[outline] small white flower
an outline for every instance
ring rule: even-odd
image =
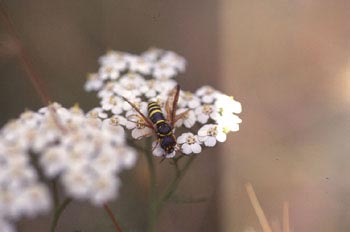
[[[201,149],[200,143],[197,136],[192,134],[193,133],[183,133],[182,135],[177,138],[177,143],[180,144],[182,152],[187,155],[189,154],[194,153],[196,154],[201,152],[202,148]]]
[[[242,112],[242,108],[241,103],[233,99],[235,98],[228,96],[224,94],[218,94],[217,97],[217,101],[216,99],[215,105],[219,110],[220,108],[220,112],[227,113],[234,113],[238,114]]]
[[[195,109],[195,113],[199,122],[203,124],[208,122],[209,118],[213,119],[214,120],[218,117],[219,113],[217,109],[214,105],[205,104]]]
[[[217,126],[219,125],[212,124],[208,124],[201,127],[198,132],[198,139],[205,144],[205,146],[211,147],[215,146],[216,142],[216,141],[223,142],[226,140],[226,134]]]
[[[221,115],[216,119],[216,123],[218,124],[220,128],[223,128],[223,130],[226,134],[227,133],[231,131],[234,132],[239,130],[239,125],[242,121],[239,117],[231,113],[227,113],[222,115]]]
[[[198,107],[199,105],[200,107],[201,102],[199,98],[200,97],[198,97],[192,93],[188,91],[180,91],[178,106],[179,104],[179,107],[183,108],[187,107],[193,109]]]
[[[214,89],[213,87],[209,86],[203,86],[196,91],[196,95],[202,99],[200,100],[204,103],[209,104],[214,102],[214,99],[215,101],[217,97],[220,92]]]
[[[140,115],[136,114],[132,114],[127,116],[126,128],[130,130],[132,130],[131,134],[133,138],[137,139],[141,139],[143,137],[152,135],[153,130],[150,128],[146,126],[146,122],[144,120]]]
[[[103,85],[103,80],[99,78],[99,76],[95,73],[91,73],[93,74],[88,74],[86,83],[85,84],[84,89],[87,91],[96,91],[100,89]]]
[[[141,98],[137,97],[133,97],[135,98],[129,98],[128,101],[134,104],[138,110],[139,109],[144,115],[147,115],[147,103],[141,101]],[[127,112],[126,115],[127,116],[131,115],[132,114],[138,114],[138,113],[128,102],[124,101],[123,104],[123,110]]]
[[[113,115],[113,116],[104,120],[102,124],[102,128],[106,128],[112,131],[122,130],[123,132],[124,130],[123,126],[125,126],[127,121],[123,116],[117,115]]]

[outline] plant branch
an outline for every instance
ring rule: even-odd
[[[51,224],[51,230],[49,231],[54,232],[55,232],[59,219],[61,215],[65,209],[72,200],[71,198],[66,198],[62,204],[57,208],[56,209],[55,211],[53,220]]]
[[[18,33],[16,31],[13,23],[10,17],[7,13],[0,1],[0,12],[1,18],[5,26],[8,33],[12,37],[17,48],[19,52],[19,59],[21,63],[31,82],[39,96],[43,104],[45,105],[49,104],[50,101],[51,103],[51,99],[43,83],[33,67],[31,62],[27,53],[23,47],[19,39]]]
[[[31,62],[28,54],[22,45],[17,32],[12,21],[10,17],[7,13],[1,2],[0,3],[0,15],[3,22],[9,35],[13,38],[15,46],[19,52],[18,56],[21,64],[25,71],[36,92],[39,96],[44,106],[49,104],[52,100],[48,93],[47,89],[44,83],[38,74],[35,70]],[[56,110],[52,107],[49,107],[52,117],[55,123],[60,130],[65,133],[67,129],[62,126],[56,114]]]
[[[157,183],[156,172],[153,159],[152,150],[152,142],[150,138],[147,139],[147,140],[145,149],[144,149],[147,162],[149,171],[150,179],[149,203],[148,224],[148,231],[151,232],[155,231],[155,227],[157,222],[158,215],[157,202]]]
[[[117,232],[123,232],[117,221],[115,216],[112,211],[107,204],[105,204],[103,205],[105,210],[109,216],[113,223]]]
[[[180,182],[186,173],[189,167],[193,161],[195,159],[196,155],[191,155],[186,161],[182,169],[180,169],[178,168],[177,159],[175,162],[176,173],[174,178],[170,184],[168,186],[165,191],[160,198],[159,202],[158,203],[158,208],[161,209],[163,204],[171,197],[176,190]]]

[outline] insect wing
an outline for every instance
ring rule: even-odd
[[[171,127],[173,127],[175,122],[175,116],[177,108],[177,104],[179,99],[179,95],[180,87],[181,86],[177,85],[176,86],[171,92],[170,90],[169,96],[166,102],[165,107],[167,115],[167,118],[170,123]]]

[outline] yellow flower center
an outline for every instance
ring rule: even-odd
[[[210,115],[213,111],[212,107],[209,105],[204,105],[202,109],[202,112],[207,115]]]
[[[145,121],[144,120],[140,118],[140,120],[139,118],[136,124],[136,128],[138,129],[142,129],[145,128]]]
[[[196,143],[196,138],[193,136],[191,135],[187,137],[187,143],[191,145],[192,144]]]
[[[212,127],[208,130],[207,134],[210,136],[214,136],[213,137],[217,135],[217,127],[215,126],[213,127]]]

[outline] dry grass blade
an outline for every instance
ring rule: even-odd
[[[288,202],[284,202],[283,205],[283,232],[290,232],[290,228],[289,215],[289,204]]]
[[[264,232],[272,232],[271,228],[258,200],[252,185],[249,183],[248,182],[245,186],[250,200],[253,207],[257,216],[262,227]]]

